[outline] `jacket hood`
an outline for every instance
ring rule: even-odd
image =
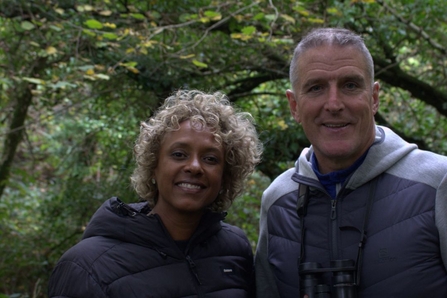
[[[151,210],[146,202],[126,204],[116,197],[113,197],[102,204],[92,217],[83,235],[83,239],[91,237],[100,236],[118,240],[123,242],[127,242],[143,246],[154,248],[169,254],[173,246],[173,239],[167,231],[158,215],[147,215]],[[208,212],[203,215],[200,225],[193,235],[190,241],[199,241],[218,231],[221,227],[220,221],[224,219],[225,214]]]
[[[376,136],[373,144],[370,148],[367,156],[362,164],[350,179],[346,187],[349,188],[354,189],[378,176],[382,173],[388,172],[403,159],[405,158],[414,151],[418,149],[417,145],[408,143],[390,129],[382,126],[376,126]]]
[[[354,189],[371,180],[382,173],[386,172],[399,162],[399,161],[407,156],[412,152],[418,149],[417,145],[408,143],[387,127],[380,126],[376,126],[376,133],[374,142],[370,148],[368,153],[364,161],[349,180],[348,184],[346,186],[347,188]],[[313,149],[311,145],[310,147],[303,150],[295,165],[296,169],[303,180],[318,180],[312,168],[311,159]]]

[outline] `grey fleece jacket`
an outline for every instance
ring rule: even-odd
[[[296,209],[298,183],[309,185],[310,189],[308,210],[305,220],[304,262],[317,262],[328,268],[331,260],[342,259],[356,259],[360,233],[363,223],[368,197],[373,193],[373,203],[366,230],[363,263],[360,273],[362,278],[359,288],[360,297],[447,297],[447,157],[418,149],[416,145],[408,143],[386,127],[377,126],[375,140],[362,164],[342,185],[337,185],[337,200],[332,200],[313,172],[311,163],[312,147],[304,149],[293,168],[280,175],[265,191],[262,198],[260,225],[260,235],[255,258],[257,298],[300,297],[298,268],[301,242],[301,228]],[[331,284],[330,276],[326,275],[323,282]],[[372,180],[377,180],[377,188],[372,190]]]

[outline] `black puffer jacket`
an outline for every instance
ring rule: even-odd
[[[82,241],[70,249],[64,254],[52,273],[49,286],[49,297],[126,297],[167,297],[252,297],[254,283],[253,278],[253,257],[251,247],[244,233],[239,228],[220,222],[225,217],[221,214],[211,213],[205,214],[198,228],[183,252],[168,234],[158,215],[146,216],[150,210],[145,203],[126,205],[116,198],[112,198],[104,203],[94,215],[86,230]]]

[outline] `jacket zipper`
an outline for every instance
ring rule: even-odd
[[[195,264],[191,257],[188,255],[186,255],[186,259],[188,263],[189,267],[191,271],[198,283],[197,290],[197,296],[200,297],[204,297],[204,295],[202,292],[202,288],[201,286],[202,284],[199,278],[196,265]]]
[[[331,202],[331,217],[330,215],[331,220],[331,224],[332,242],[331,240],[332,246],[332,258],[337,260],[338,256],[338,242],[337,223],[337,199],[333,199]]]
[[[202,283],[200,280],[197,269],[196,265],[192,259],[189,255],[186,255],[186,259],[188,263],[188,265],[191,271],[198,283],[197,291],[198,297],[204,297],[204,295],[201,288]],[[133,217],[137,215],[137,212],[133,209],[121,201],[119,201],[118,206],[118,208],[125,212],[130,216]],[[154,248],[163,258],[167,258],[167,254],[163,252],[156,248]],[[189,249],[189,244],[188,243],[188,247],[186,251],[190,250]]]
[[[118,205],[118,208],[122,210],[128,214],[129,216],[134,217],[137,213],[137,212],[121,201],[120,201]]]
[[[195,277],[199,285],[203,285],[202,284],[200,280],[198,275],[196,266],[194,262],[188,254],[186,257],[186,259],[188,262],[189,267],[191,271]]]

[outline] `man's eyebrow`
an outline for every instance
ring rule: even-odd
[[[349,75],[342,76],[341,79],[345,81],[353,81],[360,82],[365,81],[365,77],[362,76],[357,74],[347,74]]]
[[[320,83],[323,80],[319,78],[314,78],[316,79],[310,79],[306,81],[305,82],[302,87],[304,89],[306,89],[313,85]]]
[[[366,81],[365,77],[361,75],[357,74],[347,74],[338,78],[338,80],[345,82],[347,81],[364,82]],[[312,86],[317,84],[321,84],[325,80],[321,78],[312,78],[305,81],[306,82],[302,85],[302,89],[306,89]]]

